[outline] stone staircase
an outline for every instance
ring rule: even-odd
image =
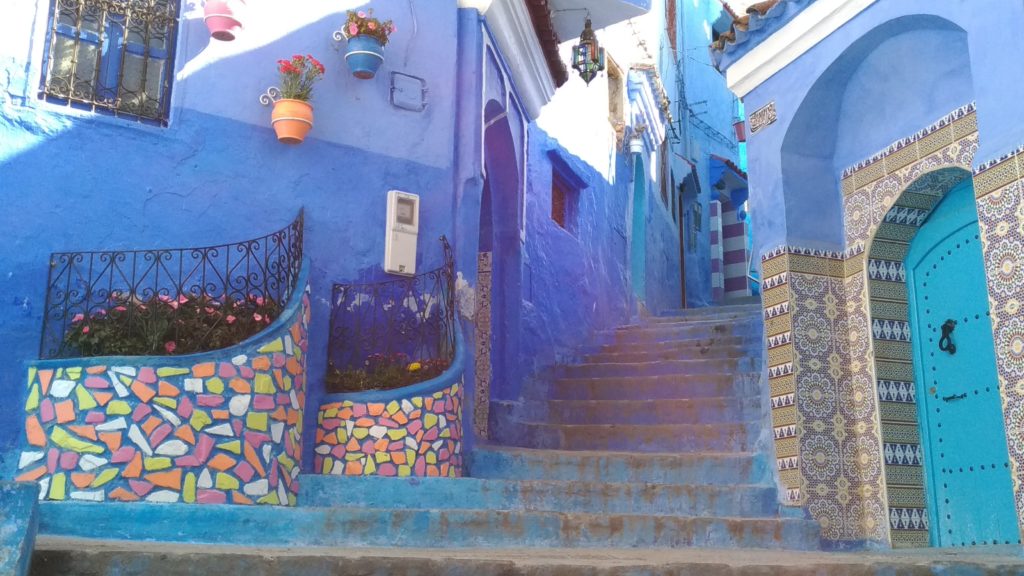
[[[760,397],[760,309],[754,305],[680,312],[602,334],[569,363],[528,388],[521,402],[494,404],[493,446],[479,446],[466,458],[471,476],[459,479],[301,476],[300,507],[43,504],[32,574],[225,574],[309,576],[323,574],[437,575],[492,574],[640,576],[670,574],[743,575],[1008,574],[1021,574],[1018,549],[973,558],[963,552],[927,550],[922,554],[840,554],[820,552],[817,524],[781,510],[771,472],[772,458],[759,441],[763,419]]]

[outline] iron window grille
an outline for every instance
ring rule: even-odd
[[[115,301],[146,302],[154,298],[178,299],[183,296],[190,298],[204,296],[221,300],[229,298],[236,300],[272,299],[282,306],[286,306],[298,284],[303,255],[304,213],[301,209],[296,218],[285,228],[258,238],[237,243],[205,247],[116,251],[65,252],[51,254],[40,349],[40,358],[72,358],[87,355],[66,342],[65,336],[76,320],[104,315]],[[128,331],[144,330],[154,317],[141,306],[126,308]],[[151,355],[162,354],[158,347]]]
[[[95,111],[104,111],[162,125],[167,125],[170,91],[174,69],[173,61],[178,13],[178,0],[52,0],[50,15],[46,59],[41,96],[46,100]]]

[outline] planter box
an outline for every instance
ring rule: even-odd
[[[390,390],[326,395],[320,406],[316,434],[314,471],[321,474],[366,476],[371,475],[399,477],[419,476],[461,477],[463,472],[462,436],[463,374],[463,342],[458,336],[455,357],[450,368],[439,377],[407,387]]]
[[[178,357],[104,357],[35,361],[28,368],[24,447],[18,465],[18,480],[39,482],[42,500],[93,502],[134,502],[296,505],[301,448],[301,426],[305,396],[307,331],[310,315],[307,262],[297,283],[307,289],[295,293],[284,312],[267,329],[237,346],[210,352]]]

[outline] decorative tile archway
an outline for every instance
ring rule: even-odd
[[[777,464],[788,503],[806,507],[821,524],[824,538],[838,543],[879,542],[905,547],[927,545],[927,527],[919,521],[924,510],[919,441],[913,397],[913,372],[906,338],[906,293],[895,287],[903,279],[902,256],[896,259],[899,242],[907,243],[950,184],[966,177],[977,149],[977,127],[973,104],[954,111],[923,131],[897,142],[879,154],[845,171],[841,182],[847,250],[841,253],[781,247],[763,256],[765,319]],[[941,193],[927,192],[945,187]]]

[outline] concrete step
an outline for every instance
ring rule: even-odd
[[[609,342],[593,345],[583,346],[580,351],[583,355],[594,353],[617,353],[656,352],[672,350],[681,351],[692,349],[712,349],[733,346],[748,352],[760,354],[760,349],[764,342],[763,334],[759,333],[748,336],[712,337],[698,337],[674,339],[665,341],[635,342],[615,342],[613,337]]]
[[[528,511],[582,512],[594,514],[624,514],[743,517],[765,517],[777,515],[779,508],[775,486],[735,484],[727,486],[717,485],[645,484],[544,480],[518,480],[467,478],[403,478],[302,475],[300,506],[418,509],[428,503],[438,509],[506,510]]]
[[[35,551],[32,574],[38,576],[88,575],[93,576],[205,576],[211,574],[257,576],[323,576],[329,574],[371,576],[807,576],[1005,576],[1021,574],[1020,549],[935,549],[844,553],[783,550],[690,548],[672,549],[524,549],[520,548],[444,550],[435,548],[288,548],[261,546],[218,546],[55,538],[42,537]]]
[[[660,318],[698,318],[726,314],[748,314],[759,313],[762,309],[761,303],[752,303],[695,308],[679,309],[669,309],[661,311],[657,316],[651,316],[644,320],[654,320]]]
[[[690,454],[542,450],[502,446],[479,446],[467,455],[468,475],[479,478],[599,481],[618,483],[696,484],[719,484],[724,483],[757,484],[769,481],[772,459],[765,454],[737,452]]]
[[[741,423],[695,424],[621,425],[606,425],[596,424],[574,425],[527,422],[508,423],[495,434],[493,440],[506,445],[544,449],[567,450],[578,450],[694,453],[728,451],[745,451],[751,448],[758,434],[758,426]]]
[[[733,324],[729,323],[709,323],[705,324],[671,324],[660,326],[648,326],[636,327],[628,329],[622,328],[613,331],[598,333],[601,338],[611,337],[615,343],[644,343],[668,341],[687,339],[705,339],[715,341],[722,338],[737,337],[751,337],[763,334],[763,329],[760,324],[750,323]]]
[[[650,348],[639,347],[626,351],[617,351],[614,347],[585,355],[583,361],[593,363],[615,363],[648,362],[676,360],[721,359],[738,359],[755,357],[760,361],[760,347],[750,346],[729,345],[723,346],[719,345],[705,346],[699,340],[684,344],[671,343]]]
[[[208,506],[136,503],[102,504],[43,503],[39,534],[51,536],[214,544],[280,546],[322,546],[337,547],[370,546],[459,548],[472,547],[500,547],[570,548],[631,547],[670,548],[694,546],[811,549],[820,545],[819,530],[814,522],[793,518],[730,518],[624,514],[595,514],[534,511],[344,508],[327,508],[212,505]]]
[[[724,397],[746,398],[759,397],[761,373],[738,373],[730,375],[719,374],[646,376],[638,377],[617,376],[588,378],[559,378],[552,382],[548,392],[548,398],[554,400],[628,400],[645,399],[649,400]]]
[[[736,326],[751,327],[764,324],[761,316],[757,314],[746,314],[742,315],[728,314],[730,315],[712,316],[704,318],[668,318],[660,317],[653,320],[644,320],[637,323],[620,325],[615,329],[619,331],[652,330],[662,330],[670,328],[689,327],[701,327],[714,330],[717,326]]]
[[[738,372],[752,372],[761,368],[759,359],[744,357],[740,358],[680,359],[640,362],[592,362],[560,366],[554,373],[555,377],[578,378],[625,376],[634,377],[665,375],[730,374]]]
[[[759,420],[761,410],[761,401],[755,397],[739,399],[732,397],[712,397],[708,398],[694,398],[651,400],[550,400],[547,404],[547,421],[554,424],[668,424],[674,423],[709,424],[725,422],[742,422]]]

